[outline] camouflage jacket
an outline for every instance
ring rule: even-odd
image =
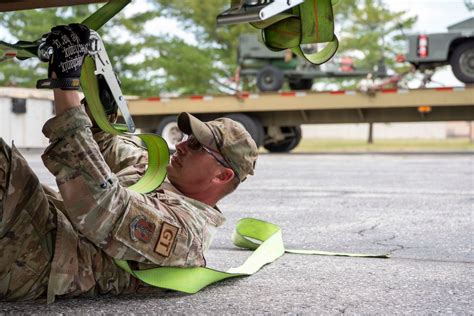
[[[95,135],[99,145],[95,142],[90,127],[92,123],[82,108],[74,108],[48,121],[42,130],[51,142],[42,157],[44,164],[56,178],[60,195],[48,191],[49,200],[57,212],[57,228],[54,254],[48,287],[48,302],[52,302],[57,295],[73,296],[103,293],[125,293],[138,291],[143,285],[114,264],[113,258],[129,260],[134,268],[147,268],[159,266],[205,266],[204,252],[210,245],[215,228],[223,224],[225,219],[218,209],[186,197],[170,184],[166,182],[156,190],[148,194],[139,194],[125,187],[136,182],[146,169],[146,153],[131,141],[102,134]]]

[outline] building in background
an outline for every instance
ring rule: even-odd
[[[42,133],[42,128],[45,122],[54,115],[53,98],[53,92],[50,90],[42,90],[18,88],[2,88],[0,90],[0,137],[10,144],[14,141],[15,146],[19,148],[45,148],[48,144],[48,140]]]

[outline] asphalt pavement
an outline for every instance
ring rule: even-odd
[[[255,176],[244,182],[238,190],[219,204],[228,221],[219,231],[207,258],[208,266],[223,269],[240,265],[250,253],[236,249],[231,243],[231,234],[236,221],[243,217],[254,217],[281,225],[286,248],[365,253],[390,253],[391,259],[351,258],[286,254],[251,277],[229,280],[213,285],[194,295],[187,295],[169,291],[153,295],[147,294],[59,300],[49,306],[44,301],[0,303],[0,313],[144,313],[187,314],[453,314],[465,315],[474,313],[474,293],[473,268],[474,154],[327,155],[267,154],[259,158]],[[26,157],[44,182],[54,186],[54,180],[42,166],[37,154],[27,153]]]

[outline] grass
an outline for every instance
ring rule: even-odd
[[[374,144],[369,144],[364,140],[323,139],[302,139],[300,143],[292,152],[299,153],[307,153],[330,152],[338,153],[351,152],[402,152],[470,152],[474,153],[474,144],[467,138],[461,138],[457,139],[414,139],[374,140]]]

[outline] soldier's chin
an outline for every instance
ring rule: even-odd
[[[176,169],[172,164],[168,164],[166,167],[167,172],[167,176],[169,180],[175,179],[176,177]]]

